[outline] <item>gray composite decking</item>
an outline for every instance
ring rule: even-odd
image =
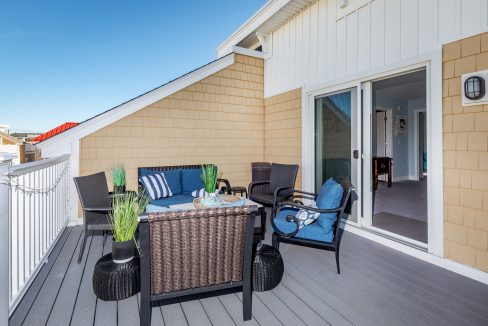
[[[285,262],[285,274],[280,285],[272,291],[253,294],[253,320],[243,323],[240,291],[225,291],[165,301],[153,307],[151,325],[366,325],[488,325],[488,286],[450,272],[352,234],[345,231],[341,251],[341,275],[337,275],[333,253],[283,244],[280,248]],[[139,297],[135,296],[119,302],[105,302],[97,299],[93,293],[91,279],[95,262],[104,254],[111,251],[110,237],[105,241],[102,235],[89,238],[81,264],[76,261],[81,232],[81,227],[68,227],[64,232],[45,265],[10,319],[10,325],[139,325]]]

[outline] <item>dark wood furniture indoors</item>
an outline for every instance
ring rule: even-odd
[[[250,320],[252,307],[252,254],[254,222],[257,211],[257,206],[240,206],[238,207],[164,212],[140,216],[139,233],[140,237],[141,289],[140,325],[151,325],[151,302],[171,298],[238,287],[242,287],[243,320]]]
[[[388,188],[391,188],[392,184],[392,158],[388,157],[373,157],[373,174],[374,190],[378,190],[378,177],[381,175],[387,175],[387,180]]]

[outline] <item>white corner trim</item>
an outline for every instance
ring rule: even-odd
[[[439,257],[429,253],[381,236],[358,228],[347,223],[344,228],[347,231],[395,250],[432,264],[477,281],[488,285],[488,273],[453,261],[448,259]]]
[[[162,99],[211,75],[233,64],[235,58],[234,54],[230,54],[192,72],[164,85],[101,114],[66,131],[58,135],[37,144],[37,147],[42,150],[47,148],[64,146],[76,140],[84,137],[127,116]]]

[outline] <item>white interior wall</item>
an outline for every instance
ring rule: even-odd
[[[378,0],[366,1],[364,6],[339,19],[337,11],[337,0],[319,0],[272,33],[272,47],[271,56],[266,60],[265,97],[271,96],[304,86],[309,87],[322,83],[338,80],[382,66],[418,56],[439,48],[445,43],[488,30],[488,0]]]

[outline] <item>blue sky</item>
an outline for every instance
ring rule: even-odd
[[[17,1],[3,1],[0,7],[0,124],[9,124],[13,130],[45,131],[67,121],[79,122],[130,99],[215,59],[217,46],[258,9],[264,4],[265,0],[168,1],[85,0],[71,1]]]

